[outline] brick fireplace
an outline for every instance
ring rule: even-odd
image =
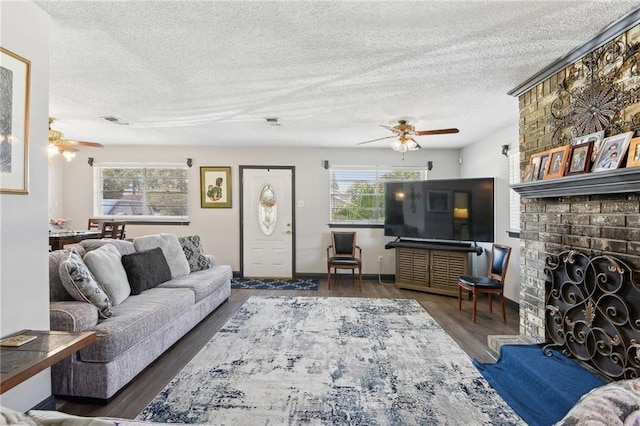
[[[570,195],[521,198],[521,259],[520,334],[538,342],[545,341],[545,260],[547,256],[572,248],[588,254],[611,254],[626,262],[633,269],[640,270],[640,195],[635,186],[629,186],[630,192],[591,194],[583,190],[577,195]],[[581,136],[579,127],[568,122],[565,138],[559,137],[557,117],[552,116],[558,105],[559,94],[588,83],[588,75],[583,57],[519,95],[521,176],[533,155],[570,142],[572,136]],[[634,138],[640,135],[640,105],[637,88],[640,84],[640,54],[634,51],[640,41],[640,25],[634,25],[599,49],[610,49],[612,53],[622,49],[637,60],[619,61],[624,77],[615,81],[616,89],[632,97],[612,120],[616,124],[605,128],[605,137],[628,131],[636,131]],[[557,178],[553,184],[559,188],[571,178]],[[624,183],[620,183],[616,190],[625,191]],[[616,65],[605,64],[604,68]]]

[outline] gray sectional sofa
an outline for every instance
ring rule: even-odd
[[[95,342],[52,367],[53,395],[105,399],[110,399],[146,367],[220,305],[229,297],[232,272],[230,265],[216,265],[213,257],[191,252],[189,248],[185,248],[184,260],[175,249],[174,235],[169,239],[173,244],[173,251],[162,246],[162,240],[170,234],[161,234],[138,241],[128,242],[118,240],[89,240],[71,250],[51,251],[49,259],[50,281],[50,324],[52,330],[71,331],[96,331],[97,337]],[[154,239],[159,243],[173,274],[170,279],[151,288],[138,289],[139,294],[130,294],[116,304],[110,304],[109,309],[104,309],[70,290],[66,275],[70,257],[77,256],[87,258],[86,254],[92,250],[101,250],[113,257],[113,246],[122,257],[136,253],[147,253],[150,246],[154,246]],[[176,260],[183,268],[185,259],[189,265],[186,275],[174,276]],[[121,274],[120,268],[116,265],[109,267]],[[95,281],[100,285],[100,280],[96,272]],[[151,276],[158,269],[154,264]],[[102,258],[93,256],[94,263]],[[110,251],[103,250],[108,243]],[[126,269],[129,280],[133,279]]]

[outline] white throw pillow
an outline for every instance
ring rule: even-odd
[[[188,260],[176,235],[163,233],[152,235],[139,237],[135,238],[133,242],[137,252],[149,250],[159,247],[161,248],[171,271],[171,277],[174,278],[184,276],[190,274],[190,268]]]
[[[113,306],[120,304],[129,296],[131,291],[125,270],[122,264],[120,252],[112,244],[106,244],[96,249],[89,252],[84,256],[84,261],[100,286],[102,287],[109,297]]]
[[[80,256],[75,248],[72,248],[64,259],[59,263],[59,273],[61,282],[64,287],[75,300],[91,303],[97,307],[102,318],[106,318],[112,316],[112,304],[108,296],[100,287],[94,278],[89,269]]]

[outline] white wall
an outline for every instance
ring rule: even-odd
[[[49,330],[48,251],[47,228],[48,170],[46,150],[48,121],[49,49],[49,16],[31,2],[2,2],[0,16],[0,40],[3,47],[31,61],[31,87],[29,141],[29,195],[0,194],[0,337],[24,329]],[[0,404],[21,411],[29,409],[51,396],[50,371],[46,370],[33,378],[0,396]]]
[[[201,235],[206,252],[215,255],[220,264],[230,264],[235,271],[240,269],[239,218],[239,165],[278,165],[295,166],[295,188],[297,201],[304,201],[304,208],[296,208],[296,273],[326,273],[326,248],[329,244],[329,171],[322,168],[322,161],[327,160],[333,165],[419,166],[426,168],[427,161],[434,161],[433,171],[429,172],[429,178],[455,178],[459,175],[458,150],[423,150],[409,153],[404,156],[389,149],[356,148],[352,149],[217,148],[213,147],[107,147],[83,149],[74,161],[62,165],[64,176],[64,196],[62,202],[64,215],[80,227],[86,227],[87,219],[92,216],[92,169],[87,163],[87,157],[94,157],[96,162],[128,161],[133,162],[186,162],[186,158],[193,158],[194,163],[190,171],[189,226],[175,226],[127,225],[127,237],[133,237],[159,232],[168,232],[180,235],[196,234]],[[199,186],[199,170],[200,166],[232,166],[232,209],[200,209]],[[363,250],[364,273],[373,274],[378,272],[378,256],[383,255],[382,274],[395,274],[395,250],[384,250],[384,244],[393,238],[384,237],[382,229],[357,228],[358,242]]]
[[[461,168],[461,177],[465,178],[484,177],[495,177],[495,224],[496,243],[510,245],[512,249],[505,286],[505,298],[518,302],[520,298],[520,239],[508,237],[509,223],[509,159],[501,153],[501,146],[507,144],[514,148],[519,142],[519,131],[517,122],[502,131],[462,149],[461,154],[463,161]],[[486,274],[488,259],[486,255],[478,257],[474,255],[473,260],[474,273]],[[489,251],[491,244],[482,244]],[[517,108],[517,100],[514,99],[514,108]]]

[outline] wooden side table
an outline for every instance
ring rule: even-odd
[[[37,336],[36,339],[18,347],[0,347],[0,393],[3,393],[27,380],[36,374],[67,357],[95,341],[96,337],[96,332],[72,332],[52,331],[24,330],[6,337],[17,335],[30,335]]]

